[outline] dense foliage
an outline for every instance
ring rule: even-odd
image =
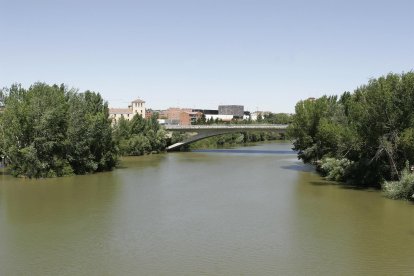
[[[0,118],[1,151],[7,156],[8,166],[11,173],[16,176],[37,177],[52,177],[73,174],[81,174],[112,169],[116,165],[117,159],[116,146],[112,138],[112,132],[107,105],[98,93],[87,91],[83,93],[77,93],[73,90],[68,90],[65,86],[49,85],[42,83],[36,83],[26,90],[19,85],[14,85],[2,91],[6,108]]]
[[[0,158],[1,158],[5,156],[4,145],[4,129],[2,123],[1,125],[3,114],[4,103],[5,97],[4,93],[1,89],[0,92]],[[1,160],[0,160],[1,163],[3,161]]]
[[[222,120],[217,118],[215,119],[206,119],[206,116],[204,114],[194,123],[192,124],[198,125],[202,125],[225,124],[290,124],[292,121],[293,116],[292,114],[284,113],[270,113],[268,112],[263,115],[264,116],[260,115],[258,116],[257,120],[252,120],[251,118],[247,119],[239,120],[241,119],[233,119],[233,120],[229,122],[225,122]]]
[[[369,83],[358,88],[353,93],[345,92],[340,97],[334,96],[324,96],[315,100],[311,99],[298,102],[295,108],[296,112],[289,130],[289,134],[294,140],[294,149],[298,151],[299,158],[306,162],[315,162],[323,172],[334,179],[352,182],[357,185],[366,186],[379,186],[386,181],[401,181],[407,178],[406,173],[402,173],[407,163],[414,165],[414,72],[400,74],[393,74],[370,80]],[[397,182],[389,182],[383,189],[388,189]]]
[[[262,116],[260,114],[257,119],[257,123],[272,124],[290,124],[292,121],[293,116],[292,114],[284,113],[267,113]]]
[[[125,155],[136,156],[156,152],[164,151],[167,143],[165,130],[161,128],[157,120],[157,116],[155,113],[151,118],[143,119],[140,115],[136,114],[131,121],[121,118],[114,126],[114,140],[119,146],[120,154]]]
[[[414,197],[414,175],[409,169],[408,167],[401,172],[401,176],[400,180],[396,181],[385,181],[383,185],[384,191],[386,195],[390,198],[397,199],[413,199]]]

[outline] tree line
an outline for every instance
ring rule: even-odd
[[[27,89],[18,84],[0,90],[0,107],[5,106],[4,112],[0,112],[0,157],[6,157],[7,167],[12,175],[37,178],[42,177],[54,177],[75,174],[83,174],[111,170],[116,166],[120,155],[138,155],[165,150],[166,144],[165,132],[160,127],[155,116],[145,121],[137,114],[130,122],[122,119],[114,125],[109,117],[109,111],[108,106],[99,93],[88,91],[80,93],[74,89],[69,89],[63,85],[48,85],[44,83],[36,83]]]
[[[118,146],[120,155],[137,156],[152,153],[158,153],[165,150],[167,143],[166,132],[159,124],[157,120],[158,116],[156,113],[147,119],[143,119],[140,115],[137,114],[129,121],[123,118],[123,117],[114,124],[113,133],[114,141]]]
[[[168,138],[165,131],[158,123],[156,114],[146,120],[136,114],[130,121],[123,118],[114,123],[110,120],[108,106],[99,93],[90,91],[80,92],[74,89],[70,89],[63,85],[48,85],[44,83],[35,83],[27,89],[18,84],[0,90],[0,108],[6,107],[0,114],[0,157],[6,157],[8,168],[13,176],[35,177],[52,177],[76,174],[83,174],[111,170],[117,165],[119,156],[134,156],[164,151],[167,145],[182,141],[186,134],[174,133]],[[206,146],[212,147],[278,139],[279,135],[262,132],[253,132],[227,135],[211,138],[201,142],[192,147]],[[290,114],[267,114],[260,118],[259,123],[286,123],[292,119]],[[206,121],[204,116],[198,123],[202,124],[223,123],[219,121]],[[232,121],[233,124],[249,124],[252,120]]]
[[[286,113],[274,113],[266,112],[266,113],[258,115],[257,120],[252,120],[250,116],[249,119],[233,119],[230,121],[224,121],[218,118],[215,119],[211,118],[207,119],[204,114],[193,123],[195,125],[203,125],[226,124],[291,124],[293,115]]]
[[[324,96],[317,99],[311,99],[300,101],[296,104],[292,123],[289,128],[288,133],[293,140],[294,150],[298,151],[298,157],[305,162],[316,164],[319,171],[329,179],[339,181],[343,181],[354,185],[366,187],[370,186],[382,188],[388,197],[412,199],[414,192],[414,175],[411,170],[414,162],[414,72],[398,74],[390,74],[371,80],[366,84],[356,88],[353,93],[345,92],[340,96]]]

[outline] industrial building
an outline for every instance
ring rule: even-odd
[[[242,119],[244,115],[244,106],[240,105],[220,105],[218,108],[218,114],[221,115],[232,115],[237,119]]]

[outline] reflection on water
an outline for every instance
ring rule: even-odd
[[[280,167],[283,169],[292,170],[296,171],[309,172],[315,172],[315,170],[313,166],[299,163],[300,162],[296,162],[296,163],[283,166]]]
[[[299,162],[287,143],[268,143],[252,147],[233,149],[229,151],[200,151],[124,158],[121,168],[108,173],[43,180],[16,179],[6,175],[0,175],[0,275],[220,275],[318,275],[323,274],[368,275],[408,275],[413,273],[412,250],[414,246],[414,212],[410,203],[385,199],[378,191],[346,189],[321,179],[311,168]]]

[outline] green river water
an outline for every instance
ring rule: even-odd
[[[379,191],[354,189],[326,182],[314,172],[312,168],[299,162],[288,143],[278,142],[221,151],[174,153],[128,158],[123,159],[121,167],[111,172],[91,175],[38,180],[18,179],[4,174],[0,174],[0,275],[414,275],[414,204],[407,202],[390,200],[383,197]]]

